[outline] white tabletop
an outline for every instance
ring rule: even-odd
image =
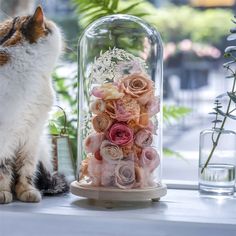
[[[8,205],[0,205],[0,236],[29,235],[35,236],[40,235],[69,235],[107,236],[126,235],[144,236],[173,235],[190,236],[209,235],[220,236],[236,235],[236,198],[230,198],[228,199],[204,197],[199,195],[198,191],[184,190],[168,190],[167,196],[162,198],[160,202],[117,203],[113,209],[106,209],[103,203],[94,202],[71,195],[44,198],[41,203],[35,204],[23,203],[16,201]]]

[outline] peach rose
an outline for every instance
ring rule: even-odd
[[[136,133],[134,139],[135,144],[140,147],[142,148],[150,146],[152,143],[153,139],[151,131],[146,129],[142,129]]]
[[[94,130],[98,132],[98,133],[105,132],[110,127],[112,123],[112,119],[105,113],[103,113],[98,115],[94,117],[93,116],[92,122]]]
[[[139,121],[140,111],[140,106],[137,101],[133,98],[129,96],[124,96],[123,98],[116,100],[110,100],[106,102],[106,106],[105,111],[112,119],[115,119],[119,121],[128,121],[133,119],[134,120],[137,122]]]
[[[138,122],[139,121],[140,111],[140,107],[137,101],[131,97],[129,96],[124,96],[124,97],[116,101],[115,106],[115,119],[117,119],[119,121],[128,121],[132,119]]]
[[[152,80],[147,77],[147,75],[139,74],[132,74],[126,77],[121,80],[121,87],[123,91],[127,94],[131,95],[132,97],[137,99],[141,105],[142,103],[144,106],[153,95],[154,93],[154,84]]]
[[[84,141],[84,147],[86,152],[89,153],[95,153],[100,148],[101,144],[104,139],[104,134],[98,133],[93,133],[89,135],[88,135]]]
[[[101,184],[101,175],[102,165],[102,161],[97,160],[97,159],[92,156],[88,159],[88,174],[93,186],[100,186]]]
[[[106,106],[104,101],[101,99],[95,99],[97,100],[93,101],[90,107],[90,108],[92,112],[93,113],[97,115],[104,112],[105,110],[105,106]]]
[[[112,125],[107,134],[107,138],[113,143],[117,145],[124,146],[130,144],[133,140],[133,131],[126,125],[122,123],[116,123]]]
[[[160,163],[160,159],[158,154],[156,150],[154,148],[150,147],[147,147],[142,150],[140,161],[140,165],[144,168],[147,169],[151,172],[152,172],[157,168]]]
[[[130,161],[120,161],[116,167],[115,170],[115,182],[116,186],[122,189],[129,189],[133,187],[135,183],[135,175],[134,166],[134,162]]]
[[[101,145],[100,150],[100,154],[104,160],[106,160],[108,162],[115,162],[121,160],[123,157],[123,152],[121,148],[115,144],[108,141],[109,140],[104,140]]]
[[[100,85],[102,86],[94,87],[92,90],[92,95],[94,95],[94,96],[104,100],[109,100],[122,98],[124,95],[124,93],[120,92],[118,86],[115,85],[111,83],[106,83],[104,84]]]

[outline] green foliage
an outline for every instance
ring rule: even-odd
[[[214,45],[218,46],[224,38],[225,34],[227,34],[228,30],[231,26],[231,22],[227,19],[230,19],[232,15],[232,11],[225,9],[211,9],[202,11],[188,6],[175,6],[169,5],[169,6],[157,9],[151,4],[145,1],[143,4],[139,5],[134,9],[132,10],[132,14],[138,12],[145,10],[146,15],[142,17],[151,24],[155,26],[161,34],[164,42],[178,42],[182,40],[187,38],[194,42],[199,43],[210,43]]]
[[[191,109],[186,107],[180,106],[176,106],[172,105],[170,106],[163,106],[163,116],[164,122],[169,123],[171,123],[173,121],[177,121],[182,118],[189,114],[191,111]]]
[[[187,159],[186,159],[179,153],[172,150],[168,148],[164,147],[163,150],[164,156],[167,157],[175,157],[181,159],[185,161],[187,161]]]
[[[147,1],[129,0],[128,1],[122,0],[73,0],[79,20],[80,25],[84,27],[93,21],[103,16],[120,13],[125,14],[129,14],[141,17],[151,24],[156,27],[161,34],[164,42],[178,42],[187,38],[194,42],[201,43],[210,43],[217,46],[219,45],[231,26],[231,22],[227,19],[230,19],[233,11],[225,9],[211,9],[203,11],[187,6],[179,6],[169,5],[166,7],[157,9],[156,7]]]
[[[65,117],[63,112],[60,108],[56,107],[54,108],[55,112],[53,114],[49,124],[50,133],[54,135],[60,135],[61,131],[64,127],[66,125],[66,132],[69,136],[72,142],[71,141],[72,146],[73,156],[76,160],[77,154],[77,77],[76,72],[65,78],[66,77],[59,76],[57,72],[54,72],[53,77],[54,82],[56,91],[57,91],[58,99],[63,105],[61,105],[66,114],[66,124],[65,123]],[[65,110],[65,108],[69,107],[69,110]]]
[[[123,5],[124,1],[118,0],[72,0],[73,4],[75,5],[77,14],[79,19],[79,23],[84,27],[96,20],[104,16],[106,16],[114,14],[127,14],[131,13],[134,8],[139,5],[142,1],[136,1],[124,7],[125,6],[121,6],[121,2]],[[146,14],[140,12],[136,12],[135,16],[139,16],[140,17],[145,15]]]

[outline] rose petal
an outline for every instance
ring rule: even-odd
[[[104,134],[98,133],[95,133],[88,135],[84,141],[84,148],[87,153],[94,153],[98,150],[99,150],[101,144],[104,139]]]
[[[96,97],[106,100],[118,99],[123,97],[125,93],[119,92],[119,88],[115,85],[111,83],[105,83],[98,87],[94,87],[92,90],[92,95],[94,95]]]

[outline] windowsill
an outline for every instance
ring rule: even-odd
[[[110,209],[106,209],[97,203],[93,205],[88,200],[71,195],[67,196],[44,198],[42,202],[38,204],[29,204],[17,202],[7,205],[0,205],[0,229],[1,235],[35,235],[33,236],[42,235],[69,235],[98,236],[123,235],[121,236],[130,235],[140,236],[146,235],[150,236],[167,235],[185,235],[189,236],[194,235],[212,235],[216,236],[221,235],[235,235],[236,229],[236,198],[231,198],[225,199],[204,197],[199,195],[198,191],[186,190],[177,190],[169,189],[167,196],[163,197],[160,202],[154,203],[151,202],[130,204],[117,204],[116,208]]]
[[[164,178],[163,183],[167,185],[168,189],[174,189],[191,190],[198,190],[198,182],[194,181],[182,180],[169,180],[165,179]]]

